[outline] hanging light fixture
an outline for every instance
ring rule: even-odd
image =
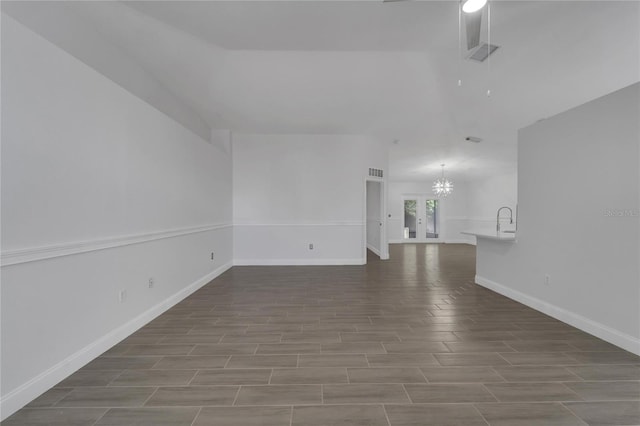
[[[438,197],[446,197],[452,192],[453,188],[453,183],[449,180],[445,178],[444,174],[444,170],[445,164],[441,164],[442,170],[441,177],[435,180],[432,187],[434,194]]]
[[[462,10],[466,13],[473,13],[483,8],[487,2],[487,0],[465,0],[467,1],[463,1],[462,8]]]

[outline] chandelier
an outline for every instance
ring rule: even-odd
[[[453,188],[453,183],[449,180],[444,177],[444,168],[445,164],[441,164],[442,169],[442,173],[441,177],[435,180],[432,187],[434,194],[438,197],[446,197],[452,192]]]

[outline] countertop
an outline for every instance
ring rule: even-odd
[[[516,233],[511,233],[499,232],[485,229],[483,230],[477,230],[461,231],[462,234],[475,236],[478,238],[482,238],[494,240],[498,241],[511,242],[516,242]]]

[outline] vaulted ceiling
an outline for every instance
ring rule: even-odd
[[[396,180],[422,180],[434,177],[443,161],[453,178],[470,179],[515,170],[517,129],[640,80],[640,3],[636,1],[495,1],[491,3],[491,43],[501,46],[488,63],[468,62],[466,48],[459,52],[458,1],[426,1],[386,2],[366,1],[196,1],[72,2],[59,5],[67,13],[84,22],[152,75],[212,127],[252,133],[331,133],[368,134],[387,143],[390,153],[390,178]],[[468,135],[484,138],[480,145],[464,141]],[[488,38],[485,24],[482,39]],[[40,5],[31,4],[32,13]]]

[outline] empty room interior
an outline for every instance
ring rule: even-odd
[[[1,289],[0,420],[2,425],[147,426],[572,426],[640,426],[640,1],[363,0],[359,1],[1,1]]]

